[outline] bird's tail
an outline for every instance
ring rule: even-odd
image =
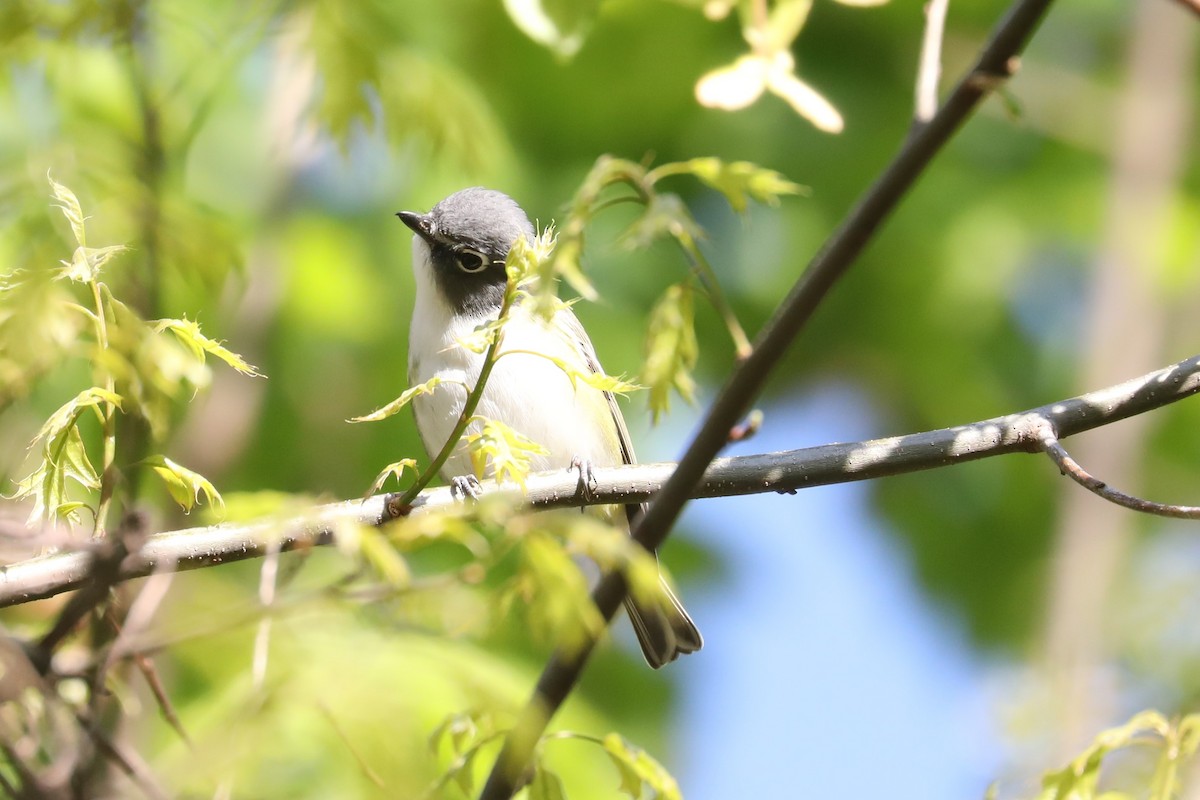
[[[698,651],[703,645],[703,638],[690,616],[664,579],[660,576],[661,593],[651,602],[643,598],[635,598],[631,595],[626,598],[625,607],[636,634],[646,660],[652,668],[658,669],[682,655]]]

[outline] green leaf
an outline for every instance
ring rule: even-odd
[[[538,357],[549,361],[561,370],[570,380],[573,388],[577,388],[579,382],[601,391],[624,395],[645,388],[635,383],[630,382],[619,376],[614,376],[589,370],[581,370],[572,366],[562,359],[549,354],[530,350],[505,350],[500,353],[500,357],[515,355],[525,355]]]
[[[549,226],[531,240],[522,234],[511,247],[505,261],[506,274],[510,291],[537,279],[543,273],[545,264],[551,262],[556,243],[556,236],[553,226]]]
[[[534,634],[554,642],[566,651],[574,650],[603,631],[604,621],[590,597],[585,576],[558,539],[541,529],[541,520],[531,524],[538,525],[521,537],[521,559],[517,574],[508,588],[509,599],[499,605],[506,609],[514,596],[521,601],[516,605],[525,610],[529,625]]]
[[[692,159],[684,163],[688,172],[723,194],[735,211],[742,213],[747,209],[749,198],[771,205],[777,205],[782,195],[803,194],[806,188],[790,181],[776,171],[763,168],[747,161],[728,162],[712,157]]]
[[[77,244],[82,248],[86,246],[86,240],[84,223],[85,219],[79,202],[75,194],[67,187],[57,182],[47,172],[47,178],[51,186],[53,196],[57,206],[64,214],[71,226]]]
[[[87,455],[76,421],[84,406],[80,406],[68,424],[64,422],[46,441],[41,462],[30,475],[17,482],[13,499],[32,498],[33,506],[27,522],[31,525],[42,519],[49,521],[58,518],[77,520],[78,516],[75,512],[87,504],[67,499],[67,478],[72,479],[91,491],[100,487],[100,477]]]
[[[394,415],[410,403],[415,397],[425,395],[432,395],[434,391],[443,381],[440,377],[435,376],[424,382],[405,390],[399,397],[382,407],[366,415],[352,418],[347,422],[354,423],[379,421]]]
[[[64,445],[61,449],[57,466],[62,470],[64,478],[70,478],[86,488],[91,489],[99,489],[101,484],[101,478],[88,456],[78,426],[73,426],[67,429]]]
[[[60,519],[64,519],[74,523],[80,522],[81,518],[78,512],[83,509],[93,510],[88,503],[80,501],[69,501],[60,504],[54,508],[53,517]]]
[[[1155,711],[1145,711],[1136,715],[1125,724],[1101,732],[1088,748],[1061,770],[1049,772],[1042,779],[1042,791],[1038,796],[1040,800],[1091,800],[1097,797],[1097,783],[1104,760],[1111,751],[1141,742],[1148,733],[1161,737],[1167,735],[1170,725],[1163,715]]]
[[[1170,725],[1161,746],[1161,751],[1150,783],[1149,800],[1173,800],[1183,795],[1183,788],[1179,773],[1185,768],[1196,752],[1198,725],[1200,718],[1195,714],[1191,714],[1176,723]]]
[[[634,248],[645,248],[658,239],[666,236],[689,242],[704,238],[704,231],[695,220],[686,206],[678,195],[672,193],[654,194],[650,199],[643,214],[622,234],[626,244]]]
[[[211,382],[211,369],[202,358],[197,357],[176,336],[159,333],[132,309],[113,296],[107,285],[100,283],[100,291],[104,317],[108,320],[108,348],[96,352],[94,356],[98,366],[114,378],[116,387],[125,399],[124,412],[141,416],[149,423],[152,436],[158,439],[165,437],[172,422],[179,400],[194,395],[194,390],[206,387]]]
[[[568,375],[574,384],[578,380],[593,388],[609,393],[622,395],[642,390],[643,386],[626,380],[622,377],[593,372],[583,372],[576,370],[569,370]]]
[[[63,268],[59,273],[58,277],[84,283],[88,283],[96,280],[105,264],[115,255],[128,249],[123,244],[98,248],[93,248],[81,246],[76,248],[71,261],[61,261]]]
[[[1188,759],[1196,755],[1198,747],[1200,747],[1200,714],[1192,713],[1184,717],[1178,725],[1178,732],[1179,750],[1182,758]]]
[[[496,482],[511,480],[524,488],[525,480],[529,473],[532,456],[550,454],[546,448],[501,422],[490,419],[482,418],[482,428],[476,433],[471,433],[465,436],[471,461],[477,477],[483,477],[489,465]]]
[[[564,784],[558,775],[539,763],[528,789],[527,800],[566,800],[567,797]]]
[[[39,441],[54,442],[66,429],[75,426],[79,416],[86,408],[97,408],[103,404],[110,404],[118,409],[122,407],[122,397],[101,387],[93,386],[80,392],[76,397],[61,406],[49,417],[32,441],[31,447]]]
[[[566,281],[576,293],[585,299],[592,301],[598,298],[598,293],[584,274],[581,264],[583,245],[582,230],[576,235],[563,237],[559,242],[552,262],[554,271]],[[547,283],[542,285],[551,285]]]
[[[102,417],[106,413],[99,408],[107,403],[119,409],[123,398],[101,387],[89,387],[54,412],[31,442],[30,447],[42,441],[42,459],[31,474],[17,484],[15,498],[33,498],[33,507],[28,521],[31,525],[41,518],[51,522],[65,505],[71,514],[76,508],[67,498],[67,478],[72,479],[91,491],[100,487],[100,477],[88,457],[78,426],[79,417],[90,408]]]
[[[396,587],[406,587],[411,583],[412,573],[405,559],[375,526],[361,525],[358,532],[358,549],[365,562],[390,585]]]
[[[653,796],[665,800],[681,800],[682,796],[676,781],[660,764],[642,749],[633,745],[616,733],[610,733],[604,739],[604,748],[616,766],[620,774],[620,790],[636,800],[641,797],[643,782],[652,790]]]
[[[453,753],[457,755],[461,754],[484,732],[489,734],[495,730],[490,713],[485,710],[452,711],[434,730],[429,737],[430,750],[435,754],[443,743],[448,743]]]
[[[213,355],[239,372],[252,377],[264,377],[256,368],[245,361],[241,356],[225,347],[222,342],[210,339],[201,332],[198,323],[185,319],[161,319],[153,323],[153,329],[159,333],[169,329],[182,345],[201,363],[205,363],[205,354]]]
[[[599,8],[599,0],[504,0],[505,9],[516,26],[532,40],[554,52],[562,58],[571,58],[580,49]]]
[[[478,354],[484,353],[493,343],[506,324],[508,317],[503,317],[489,320],[475,327],[472,332],[456,339],[455,342],[458,346]]]
[[[474,795],[473,761],[483,747],[500,736],[503,732],[496,730],[491,714],[487,711],[473,710],[451,714],[438,725],[429,738],[430,749],[436,755],[443,744],[447,744],[455,757],[432,787],[422,796],[435,797],[439,789],[452,780],[457,784],[466,796]]]
[[[149,465],[164,482],[173,499],[187,512],[191,511],[203,494],[210,505],[222,505],[223,501],[215,486],[205,477],[161,455],[156,455],[145,459],[142,463]]]
[[[406,458],[388,465],[378,474],[366,494],[366,496],[370,496],[379,491],[388,478],[394,476],[398,483],[406,470],[410,469],[414,472],[419,472],[416,460],[411,458]],[[351,420],[351,422],[362,421],[359,419]]]
[[[649,403],[653,420],[657,422],[661,414],[669,409],[670,392],[673,387],[688,403],[694,402],[695,383],[692,375],[698,356],[698,346],[694,326],[693,291],[687,283],[671,285],[652,311],[645,341],[645,361],[638,381],[649,388]]]

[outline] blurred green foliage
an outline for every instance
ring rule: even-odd
[[[698,244],[738,317],[753,336],[841,215],[892,154],[907,131],[922,19],[913,2],[867,10],[815,2],[793,47],[797,73],[837,106],[846,128],[835,138],[813,128],[774,95],[734,114],[697,105],[695,81],[747,51],[737,18],[709,21],[690,3],[627,1],[565,3],[560,34],[535,42],[507,14],[519,2],[275,0],[195,2],[5,0],[0,14],[0,269],[53,269],[73,248],[69,226],[49,204],[47,171],[79,195],[94,242],[127,244],[111,287],[142,319],[197,320],[270,376],[265,382],[217,371],[207,393],[169,409],[169,452],[228,493],[293,492],[335,499],[360,495],[382,465],[422,453],[413,425],[402,415],[377,426],[344,423],[403,390],[412,287],[406,230],[391,217],[398,208],[424,210],[454,189],[482,183],[511,193],[541,224],[562,217],[601,154],[653,164],[708,157],[757,163],[809,188],[809,196],[736,215],[715,191],[691,180],[670,183],[707,237]],[[846,381],[872,399],[881,435],[952,425],[1076,394],[1080,332],[1074,301],[1084,292],[1103,223],[1108,161],[1098,98],[1112,101],[1127,21],[1125,3],[1062,4],[1026,57],[1090,81],[1095,94],[1063,97],[1057,121],[1011,119],[994,99],[941,156],[815,319],[774,379],[770,399],[783,403],[822,380]],[[275,619],[266,685],[251,686],[259,565],[244,564],[177,577],[155,634],[174,644],[157,659],[197,750],[191,752],[157,719],[144,689],[129,690],[151,759],[179,790],[211,795],[232,774],[237,796],[419,796],[454,756],[427,757],[426,738],[450,714],[523,702],[540,660],[521,621],[503,620],[486,634],[473,593],[352,604],[320,593],[356,562],[333,553],[285,556],[285,572],[303,562]],[[872,492],[879,513],[910,548],[922,581],[988,648],[1020,649],[1038,624],[1056,497],[1052,472],[1039,460],[1010,458],[878,482]],[[81,333],[80,320],[55,312],[56,283],[26,285],[0,318],[0,477],[13,481],[28,472],[24,448],[45,419],[85,383],[89,365],[64,358]],[[610,374],[640,374],[646,321],[688,273],[689,261],[666,243],[631,252],[620,239],[637,214],[619,205],[589,223],[582,265],[601,302],[577,307]],[[659,755],[669,685],[627,656],[607,650],[570,703],[562,727],[620,732]],[[1161,412],[1145,457],[1148,483],[1175,497],[1196,488],[1197,410],[1187,403]],[[1165,307],[1195,291],[1200,164],[1192,157],[1163,245],[1171,269],[1161,277]],[[727,372],[735,351],[718,310],[695,303],[695,339],[673,353],[674,362],[696,360],[700,401]],[[609,796],[617,778],[601,747],[582,757],[569,740],[546,747],[572,797]],[[947,38],[946,74],[955,76],[1007,2],[955,3]],[[156,510],[156,528],[183,523],[142,461],[150,433],[130,428],[127,495]],[[16,632],[43,628],[59,608],[51,601],[4,615]],[[1019,78],[1013,97],[1056,88]],[[636,434],[649,416],[627,411]]]

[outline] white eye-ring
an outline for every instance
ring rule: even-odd
[[[465,273],[472,274],[480,272],[487,268],[491,263],[490,258],[481,252],[471,249],[464,248],[455,253],[456,262],[460,270]]]

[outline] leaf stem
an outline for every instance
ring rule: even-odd
[[[468,394],[463,409],[455,426],[439,453],[408,489],[403,492],[395,502],[389,502],[387,507],[397,507],[402,508],[410,504],[440,471],[458,445],[461,438],[474,416],[474,412],[480,401],[488,379],[499,357],[499,349],[504,337],[504,329],[503,322],[507,317],[518,294],[511,284],[513,280],[510,276],[510,289],[505,294],[499,314],[497,318],[501,323],[486,353],[476,383]]]
[[[105,537],[106,521],[114,492],[115,474],[114,466],[116,449],[115,405],[109,400],[105,398],[101,418],[103,442],[103,454],[101,468],[100,496],[95,516],[93,538],[98,539]],[[101,294],[101,282],[92,279],[89,283],[96,308],[96,321],[97,341],[101,351],[107,351],[109,347],[107,324],[107,317]],[[111,370],[105,369],[105,388],[110,396],[115,394],[115,380]]]
[[[737,359],[742,362],[749,356],[753,349],[750,341],[735,314],[710,263],[704,255],[693,238],[686,230],[676,232],[674,237],[688,260],[693,271],[699,278],[712,305],[722,318],[735,346]]]

